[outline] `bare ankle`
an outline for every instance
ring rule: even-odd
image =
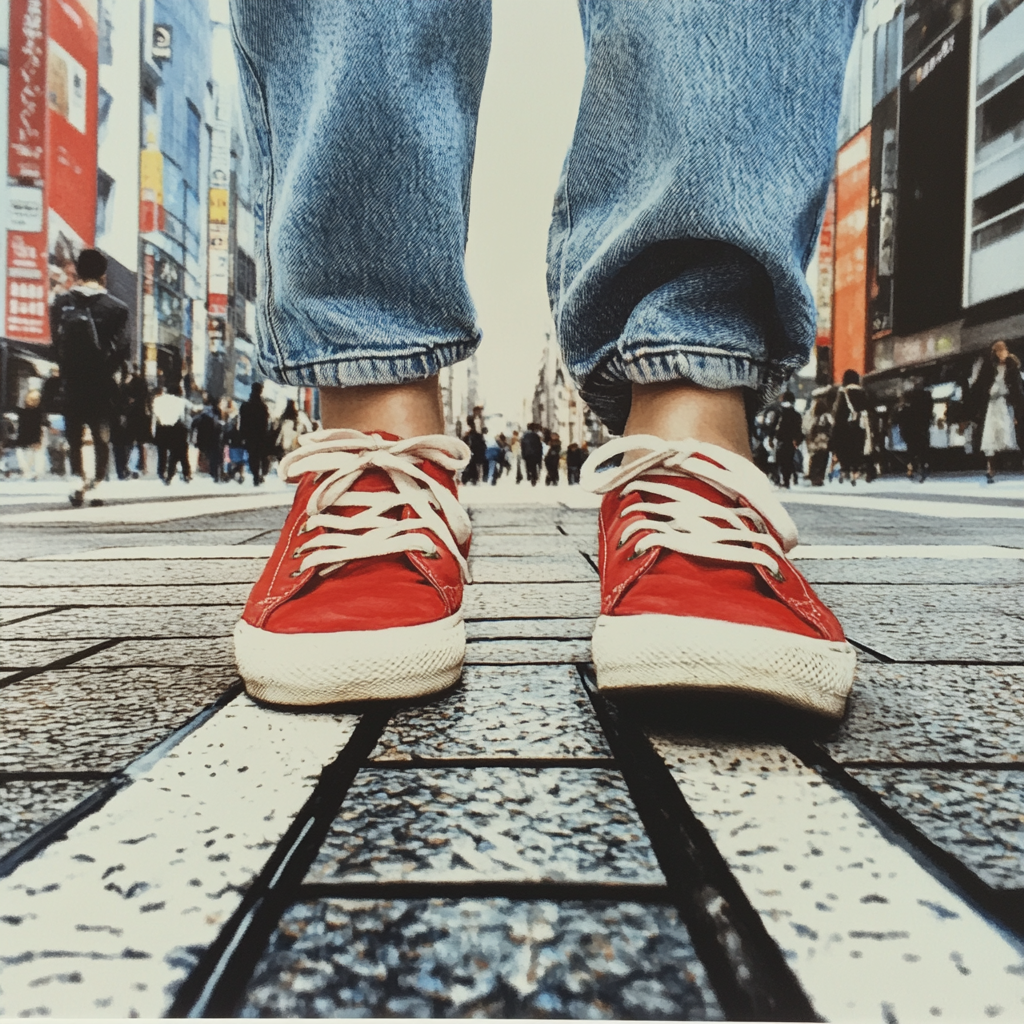
[[[650,434],[668,440],[683,440],[691,438],[717,445],[749,459],[751,455],[744,399],[742,389],[714,390],[704,389],[685,380],[665,383],[632,385],[632,403],[624,434]]]
[[[430,434],[444,433],[444,419],[439,380],[437,375],[429,378],[396,385],[371,385],[347,387],[321,387],[320,392],[322,422],[325,428],[347,428],[365,432],[384,431],[405,438]]]

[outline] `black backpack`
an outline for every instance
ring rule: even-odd
[[[71,379],[91,378],[104,374],[107,368],[105,355],[89,305],[80,304],[76,297],[68,295],[58,309],[55,321],[57,350],[62,376]]]

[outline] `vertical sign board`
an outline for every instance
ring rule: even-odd
[[[832,383],[832,353],[835,234],[835,184],[833,180],[829,184],[817,249],[818,271],[815,299],[817,316],[816,329],[816,384],[823,385]]]
[[[230,131],[225,123],[219,122],[214,130],[211,143],[209,205],[208,294],[207,306],[210,316],[226,318],[230,286],[230,253],[229,234],[230,212]]]
[[[46,106],[47,0],[10,0],[8,160],[7,173],[14,186],[8,189],[8,209],[4,211],[6,228],[7,294],[5,298],[6,333],[10,338],[45,344],[49,339],[45,182],[46,170]]]
[[[898,94],[894,89],[881,99],[874,109],[872,120],[869,217],[868,226],[868,329],[871,340],[878,340],[892,334],[892,289],[894,269],[897,167],[897,138]]]
[[[79,251],[94,245],[96,212],[97,154],[98,35],[96,22],[79,0],[49,0],[47,66],[47,176],[48,244],[51,293],[68,288],[76,280],[73,262]]]
[[[868,220],[871,125],[863,129],[841,148],[837,156],[836,193],[835,270],[833,316],[833,365],[836,376],[840,378],[848,368],[865,373],[867,303],[866,299]]]

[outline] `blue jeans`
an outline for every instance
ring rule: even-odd
[[[578,120],[556,195],[548,251],[548,290],[563,356],[584,397],[613,432],[621,431],[629,409],[631,384],[686,379],[715,390],[742,386],[767,399],[808,358],[815,334],[815,306],[804,280],[832,171],[841,88],[860,0],[580,0],[587,66]],[[232,19],[253,162],[259,288],[257,324],[261,369],[278,382],[305,385],[398,383],[426,377],[473,353],[481,338],[464,275],[470,181],[478,109],[490,42],[490,6],[481,0],[232,0]]]

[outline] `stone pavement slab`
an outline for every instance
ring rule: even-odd
[[[0,671],[44,667],[60,659],[73,656],[88,649],[91,645],[88,641],[40,639],[32,640],[5,640],[0,630]]]
[[[466,622],[466,635],[468,641],[490,639],[513,640],[542,639],[564,640],[576,639],[589,641],[593,633],[595,618],[574,618],[553,617],[549,618],[499,618],[475,621],[471,620]]]
[[[122,640],[93,654],[76,663],[76,667],[125,666],[137,666],[226,667],[234,669],[235,663],[233,638],[227,637],[186,638],[170,640]]]
[[[509,558],[497,557],[475,557],[471,551],[470,562],[474,584],[518,583],[542,583],[555,584],[579,582],[591,582],[597,579],[597,573],[579,553],[572,557]]]
[[[1000,560],[990,559],[876,558],[865,557],[861,559],[801,559],[797,565],[802,574],[816,587],[822,584],[838,583],[875,584],[898,586],[909,584],[933,584],[947,587],[964,584],[977,585],[1024,584],[1024,559],[1015,558]]]
[[[149,586],[167,583],[174,585],[253,583],[264,566],[261,559],[175,559],[155,560],[143,559],[112,564],[107,561],[48,561],[5,562],[0,565],[4,586],[19,587],[108,586],[115,577],[121,586]]]
[[[721,1020],[723,1015],[676,908],[611,902],[591,903],[496,899],[368,901],[332,899],[296,905],[288,911],[257,967],[239,1015],[245,1017],[401,1017]]]
[[[206,585],[182,581],[174,584],[166,583],[151,586],[133,585],[128,593],[123,586],[111,585],[30,587],[4,586],[0,592],[0,615],[16,604],[24,607],[39,606],[87,607],[117,607],[129,596],[132,608],[163,605],[180,605],[192,607],[233,603],[243,605],[252,586],[248,583]]]
[[[516,665],[549,664],[573,664],[590,662],[590,639],[559,640],[543,639],[524,639],[520,640],[470,640],[467,645],[465,665],[495,664]]]
[[[141,531],[135,532],[91,531],[59,528],[45,529],[27,527],[20,529],[5,530],[0,545],[0,561],[18,561],[40,557],[50,557],[98,549],[139,545],[186,546],[211,542],[209,532],[169,531]],[[258,531],[222,529],[216,535],[216,543],[235,545],[260,535]]]
[[[521,583],[516,585],[475,583],[465,589],[464,609],[466,620],[485,619],[532,618],[560,618],[597,617],[600,605],[600,588],[597,579],[584,583]]]
[[[0,782],[0,859],[43,827],[73,807],[101,786],[101,781],[71,778],[55,779],[10,779]]]
[[[621,883],[662,884],[662,875],[619,773],[610,769],[556,768],[371,768],[360,771],[306,879],[306,883],[519,881],[602,882],[611,888]]]
[[[66,609],[0,627],[0,637],[14,639],[66,638],[103,639],[142,637],[167,638],[171,637],[196,638],[231,636],[240,613],[238,604],[225,605],[209,605],[198,608],[183,606],[150,607],[143,612],[130,607]]]
[[[512,758],[562,759],[611,757],[575,666],[516,666],[467,666],[457,691],[439,701],[408,707],[391,719],[370,758],[379,762],[477,758],[481,759]]]

